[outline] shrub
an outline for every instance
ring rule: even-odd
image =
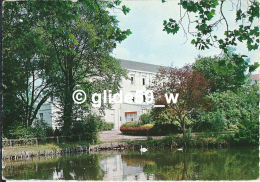
[[[53,131],[51,126],[50,126],[45,122],[41,120],[37,120],[33,122],[32,127],[29,128],[30,134],[33,138],[34,137],[40,138],[44,140],[49,136],[52,135]]]
[[[123,126],[123,124],[120,128],[120,130],[123,134],[130,135],[142,136],[149,135],[149,131],[151,130],[153,126],[149,125],[149,126]]]
[[[127,122],[122,125],[123,126],[136,127],[140,126],[140,123],[136,122]]]
[[[140,116],[141,125],[142,124],[148,124],[153,123],[153,118],[151,114],[147,113],[143,114]]]
[[[193,119],[192,126],[193,131],[198,131],[196,132],[205,131],[222,131],[227,128],[225,116],[225,112],[224,114],[223,111],[219,111],[219,110],[215,112],[207,112],[197,113],[197,117],[196,115]]]
[[[149,135],[151,136],[166,135],[173,134],[181,132],[180,131],[177,126],[176,126],[172,124],[161,124],[163,125],[156,124],[158,125],[149,124],[137,126],[130,126],[132,125],[128,123],[127,125],[123,125],[120,127],[120,131],[124,134],[129,135],[144,136]]]
[[[144,125],[139,126],[141,127],[153,127],[155,125],[153,124],[146,124]]]
[[[52,136],[53,135],[53,131],[52,127],[48,125],[48,124],[41,120],[35,120],[32,125],[32,126],[27,127],[22,125],[14,126],[16,127],[11,128],[9,132],[10,132],[9,137],[12,138],[39,138],[43,141],[46,141],[46,137]]]
[[[193,113],[192,117],[193,121],[193,126],[192,124],[193,131],[232,131],[236,132],[240,129],[240,132],[236,134],[237,140],[241,139],[241,141],[245,142],[245,137],[252,143],[258,140],[259,133],[255,133],[255,129],[254,128],[259,124],[252,124],[254,123],[258,123],[259,108],[258,104],[259,98],[259,90],[257,85],[250,85],[245,85],[235,91],[228,90],[224,92],[218,92],[212,93],[207,97],[211,100],[212,106],[209,111],[201,112],[197,111]],[[255,126],[255,127],[251,127],[251,124]]]
[[[14,126],[10,127],[8,138],[9,138],[9,137],[13,139],[20,138],[28,138],[29,131],[28,130],[26,127],[27,126],[19,125],[18,126]]]
[[[178,126],[177,126],[173,124],[155,124],[151,130],[150,131],[150,135],[155,135],[153,136],[159,135],[163,135],[161,136],[166,135],[180,133],[181,133],[181,131]]]
[[[110,123],[102,121],[98,123],[98,131],[105,131],[112,130],[114,127],[114,123]]]
[[[87,141],[93,142],[93,143],[97,141],[98,123],[102,121],[100,116],[92,115],[94,114],[89,114],[86,118],[85,120],[81,120],[75,121],[73,122],[72,133],[74,133],[81,136]]]
[[[247,145],[247,144],[258,145],[259,145],[259,124],[258,120],[254,120],[254,119],[250,121],[250,120],[246,118],[247,119],[245,119],[239,123],[238,127],[238,131],[236,133],[234,137],[235,142]]]

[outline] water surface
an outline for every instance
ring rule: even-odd
[[[43,158],[17,162],[5,162],[5,167],[3,170],[3,176],[7,179],[28,179],[55,180],[59,179],[72,180],[155,180],[246,180],[257,179],[259,174],[259,165],[258,148],[232,148],[230,149],[203,149],[189,150],[184,152],[174,151],[149,151],[141,154],[139,151],[132,151],[117,153],[113,152],[109,152],[94,154],[88,154],[66,155],[59,157]]]

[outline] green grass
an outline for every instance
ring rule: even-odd
[[[49,144],[41,144],[37,146],[38,145],[27,146],[23,146],[3,147],[4,153],[4,155],[7,155],[19,153],[26,151],[30,151],[34,152],[48,150],[56,150],[60,148],[58,145],[51,143],[47,143]]]
[[[21,153],[25,151],[35,152],[42,151],[46,151],[62,149],[69,147],[85,146],[89,146],[89,143],[85,141],[80,141],[82,142],[76,142],[72,143],[72,142],[61,143],[59,144],[53,143],[39,144],[38,146],[36,145],[26,146],[22,146],[4,147],[4,155],[9,155],[14,154]]]

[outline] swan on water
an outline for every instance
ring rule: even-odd
[[[140,150],[142,152],[144,152],[149,151],[145,148],[142,148],[142,144]]]
[[[183,151],[183,146],[182,148],[178,148],[177,150],[179,151]]]

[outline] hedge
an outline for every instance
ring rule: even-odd
[[[98,122],[98,131],[105,131],[112,130],[114,127],[114,123],[103,122],[102,120],[102,122]]]
[[[160,136],[172,134],[181,133],[181,132],[178,128],[178,127],[172,124],[168,124],[156,125],[149,124],[138,126],[128,126],[127,124],[120,126],[120,130],[123,134],[127,135],[144,136],[157,136],[162,135]]]
[[[138,136],[143,135],[149,135],[149,130],[153,129],[151,128],[153,127],[145,126],[147,127],[139,126],[122,126],[121,125],[120,130],[123,134],[130,135],[134,135]]]

